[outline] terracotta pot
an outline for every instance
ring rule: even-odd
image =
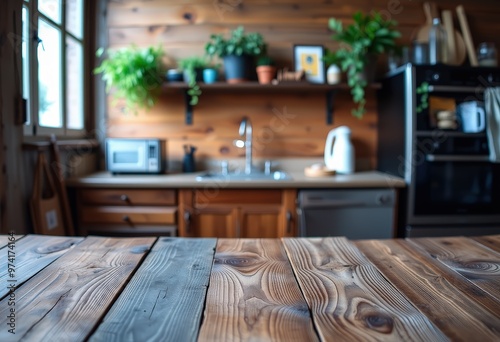
[[[256,69],[259,83],[262,84],[270,84],[271,82],[274,78],[276,74],[276,67],[272,66],[258,66]]]

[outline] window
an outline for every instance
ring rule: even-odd
[[[84,100],[85,96],[84,85],[84,51],[83,0],[24,0],[22,13],[23,33],[22,53],[23,69],[23,95],[28,101],[28,119],[25,125],[25,134],[34,136],[52,134],[56,134],[60,136],[82,136],[85,132],[84,121]]]

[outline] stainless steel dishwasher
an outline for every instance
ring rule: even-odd
[[[395,213],[395,189],[332,189],[330,190],[300,190],[298,197],[298,210],[300,235],[309,237],[344,236],[350,239],[366,239],[389,238],[394,237]]]

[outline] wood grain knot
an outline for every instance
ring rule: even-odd
[[[459,262],[456,266],[457,271],[463,274],[465,273],[471,276],[500,276],[500,263],[496,261],[490,260],[470,260],[466,261]]]
[[[70,248],[75,245],[75,242],[71,241],[65,241],[63,242],[47,246],[43,246],[35,248],[35,252],[39,254],[48,254],[57,252]]]
[[[183,14],[183,19],[186,19],[184,20],[191,22],[189,23],[193,23],[195,18],[195,15],[191,14],[193,13],[187,12]]]
[[[366,302],[358,303],[357,310],[356,319],[362,322],[364,322],[365,326],[376,331],[381,333],[388,334],[392,332],[394,327],[394,321],[392,317],[385,312],[378,308]]]
[[[131,253],[136,254],[142,254],[148,251],[149,251],[149,246],[143,245],[141,246],[136,246],[130,249]]]
[[[236,267],[244,267],[249,266],[255,264],[255,260],[249,259],[251,258],[231,257],[217,257],[213,260],[215,264],[225,264],[230,265]]]

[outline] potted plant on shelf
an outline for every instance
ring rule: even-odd
[[[201,92],[198,82],[203,80],[203,70],[208,66],[208,62],[204,58],[196,56],[180,59],[178,62],[179,68],[183,71],[184,77],[184,81],[189,85],[188,95],[190,95],[190,104],[195,105],[198,103]]]
[[[256,73],[257,71],[258,80],[260,84],[270,84],[276,75],[276,66],[275,68],[273,59],[266,55],[258,58],[257,62]]]
[[[352,112],[354,116],[361,118],[365,112],[365,89],[368,83],[373,81],[375,74],[375,68],[378,56],[383,53],[392,51],[396,49],[396,39],[401,36],[400,32],[396,29],[397,21],[384,19],[380,13],[376,12],[366,15],[360,12],[353,14],[353,23],[344,28],[341,21],[334,18],[329,19],[329,28],[336,33],[332,37],[332,39],[341,43],[340,48],[334,52],[327,53],[326,61],[330,60],[338,62],[342,70],[347,72],[347,81],[350,88],[354,103],[359,104]]]
[[[108,50],[108,57],[104,59],[98,67],[94,69],[94,74],[102,74],[102,78],[106,83],[107,92],[109,92],[112,88],[116,90],[113,97],[126,99],[126,110],[136,113],[139,108],[143,108],[148,109],[154,106],[161,92],[161,87],[164,80],[165,67],[162,61],[164,54],[163,50],[161,46],[142,49],[133,46],[112,51]],[[97,52],[97,56],[100,57],[104,54],[105,50],[101,47]]]
[[[221,34],[212,34],[209,41],[205,46],[205,51],[208,56],[212,57],[216,56],[223,59],[227,82],[232,83],[237,83],[244,82],[252,78],[255,70],[253,58],[264,53],[266,47],[261,34],[257,33],[251,33],[245,34],[243,25],[232,31],[228,40]]]
[[[203,82],[207,84],[213,83],[217,81],[218,75],[218,69],[220,68],[220,64],[216,63],[218,64],[211,64],[204,68],[203,73]]]

